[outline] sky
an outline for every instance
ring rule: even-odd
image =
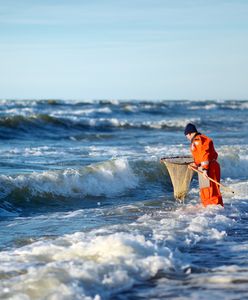
[[[242,0],[41,0],[0,0],[0,99],[144,99],[163,100],[190,99],[194,100],[217,99],[248,99],[248,0]]]

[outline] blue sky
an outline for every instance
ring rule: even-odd
[[[99,99],[248,99],[248,0],[242,0],[66,0],[0,0],[0,98],[20,98]]]

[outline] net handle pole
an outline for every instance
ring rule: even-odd
[[[222,187],[222,188],[227,190],[233,193],[234,195],[234,191],[228,187],[227,187],[224,185],[218,182],[210,177],[206,175],[207,179],[208,179],[218,185]],[[196,168],[189,164],[189,165],[187,166],[196,172],[202,175],[203,176],[205,176],[204,173]]]

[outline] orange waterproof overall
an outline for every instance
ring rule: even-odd
[[[206,169],[208,173],[208,176],[218,182],[220,182],[220,168],[219,164],[217,160],[218,155],[214,148],[213,141],[206,136],[199,133],[197,133],[193,138],[191,142],[191,152],[195,163],[199,169],[199,170]],[[199,175],[200,195],[202,204],[205,206],[214,204],[215,205],[219,204],[223,206],[223,202],[219,186],[215,183],[206,179],[200,174]]]

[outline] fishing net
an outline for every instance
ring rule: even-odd
[[[174,191],[174,196],[176,200],[184,201],[185,197],[189,189],[190,184],[193,174],[193,170],[189,169],[188,165],[193,162],[193,160],[191,156],[179,156],[175,157],[165,157],[161,159],[161,161],[166,167],[169,173],[173,187]]]

